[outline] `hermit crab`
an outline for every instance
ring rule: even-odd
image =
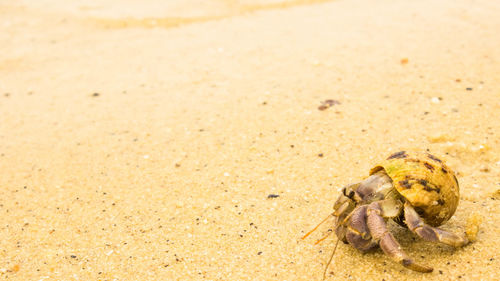
[[[469,243],[467,237],[446,231],[436,227],[447,221],[455,213],[459,200],[459,185],[454,173],[444,162],[430,153],[410,151],[401,151],[391,155],[386,159],[372,168],[367,178],[360,182],[343,187],[340,195],[334,205],[334,211],[331,215],[336,218],[334,230],[339,240],[349,244],[364,253],[378,245],[386,255],[395,261],[412,270],[425,273],[432,272],[433,268],[415,263],[403,250],[400,245],[389,231],[387,225],[387,220],[391,219],[410,230],[425,240],[433,242],[439,242],[456,247],[461,247]],[[303,237],[307,237],[317,227]]]

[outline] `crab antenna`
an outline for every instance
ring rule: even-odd
[[[323,273],[323,277],[322,280],[324,281],[326,277],[326,275],[329,265],[330,265],[336,251],[338,245],[339,239],[337,239],[337,241],[335,245],[334,249],[330,257]]]
[[[312,233],[322,224],[331,216],[335,215],[333,213],[329,215],[315,227],[310,231],[307,233],[301,238],[302,240],[306,238]]]
[[[323,237],[315,242],[314,245],[316,245],[320,243],[330,236],[333,232],[331,229],[327,232],[329,233]]]

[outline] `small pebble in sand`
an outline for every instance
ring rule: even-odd
[[[266,197],[270,199],[277,198],[280,196],[276,194],[270,194]]]
[[[466,90],[468,91],[472,91],[474,89],[470,87],[467,87]]]
[[[479,170],[482,172],[486,173],[490,171],[490,169],[486,166],[484,167],[483,167]]]
[[[456,138],[452,136],[447,134],[435,134],[427,137],[427,140],[431,143],[441,143],[450,141],[454,141],[455,139]]]
[[[431,100],[432,103],[436,104],[441,103],[439,102],[443,99],[440,97],[432,97]]]
[[[476,241],[479,228],[479,227],[483,220],[483,216],[482,216],[477,213],[474,213],[469,216],[467,220],[466,231],[467,238],[472,242]]]
[[[402,65],[406,65],[409,61],[408,58],[402,58],[400,62]]]
[[[92,97],[96,97],[100,96],[100,94],[96,92],[92,94]]]
[[[322,111],[328,109],[328,108],[334,106],[332,105],[337,105],[341,103],[337,100],[329,99],[326,100],[321,102],[321,105],[317,108]]]
[[[326,101],[325,99],[324,104],[331,106],[338,104],[340,104],[340,102],[336,100],[330,99],[327,100]]]

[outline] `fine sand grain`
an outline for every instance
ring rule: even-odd
[[[461,187],[461,201],[456,213],[442,228],[457,232],[479,230],[475,242],[461,249],[425,242],[392,222],[389,226],[408,254],[420,263],[435,267],[432,274],[411,272],[387,258],[380,249],[364,255],[341,242],[326,276],[330,280],[498,280],[500,265],[500,2],[487,0],[429,1],[391,0],[374,1],[346,0],[331,1],[281,0],[64,1],[60,0],[0,1],[0,280],[320,280],[335,241],[332,235],[319,245],[313,244],[333,227],[327,223],[305,240],[299,238],[329,214],[342,186],[364,178],[373,164],[391,153],[404,149],[430,149],[456,171]]]

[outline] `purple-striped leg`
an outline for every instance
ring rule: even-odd
[[[386,222],[382,216],[382,208],[378,202],[372,202],[367,209],[367,224],[370,231],[371,235],[376,242],[378,242],[385,254],[395,261],[412,270],[425,273],[432,272],[433,268],[417,264],[403,251],[400,245],[388,230]]]
[[[373,241],[366,223],[366,217],[367,205],[363,205],[356,208],[348,219],[347,228],[346,238],[349,243],[354,247],[362,252],[366,252],[377,245],[377,243]]]
[[[404,206],[404,214],[406,223],[409,229],[425,240],[433,242],[439,242],[455,247],[461,247],[469,243],[469,240],[464,236],[460,236],[456,234],[434,227],[425,224],[418,214],[410,204],[407,201]]]

